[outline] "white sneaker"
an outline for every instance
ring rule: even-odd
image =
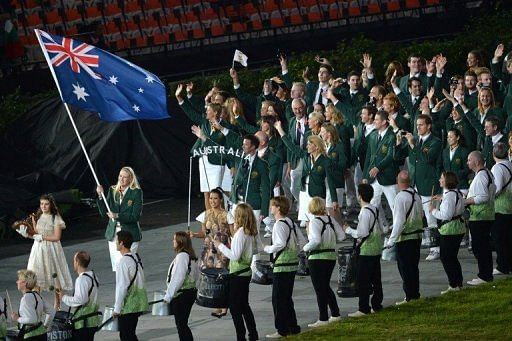
[[[472,279],[473,280],[467,282],[467,284],[474,286],[475,286],[487,283],[487,282],[477,277],[478,278]]]
[[[319,320],[315,322],[307,325],[309,326],[307,327],[314,328],[326,325],[330,322],[328,321],[323,321]]]
[[[269,339],[276,339],[284,337],[285,336],[280,335],[277,331],[275,333],[266,335],[266,338]]]
[[[300,223],[300,227],[305,228],[307,226],[307,222],[305,221],[301,221]]]
[[[440,253],[436,251],[430,251],[429,255],[425,258],[425,260],[430,261],[436,260],[440,258]]]
[[[493,273],[492,274],[496,276],[504,275],[508,275],[504,273],[503,273],[497,269],[495,269],[497,268],[493,269]]]
[[[342,320],[341,316],[337,316],[335,317],[331,316],[328,320],[328,323],[337,322]]]
[[[349,313],[348,316],[348,317],[355,318],[366,316],[367,314],[364,313],[358,310],[359,311],[357,311],[353,313]]]
[[[460,291],[461,288],[459,287],[453,287],[449,286],[446,290],[442,291],[441,290],[441,295],[443,295],[453,291]]]
[[[399,301],[394,304],[397,306],[399,306],[407,303],[408,301],[407,302],[406,298],[404,298],[403,301]]]

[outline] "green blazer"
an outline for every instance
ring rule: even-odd
[[[328,191],[329,189],[332,198],[337,198],[336,187],[331,170],[332,169],[331,160],[324,155],[320,155],[313,165],[309,153],[293,143],[289,136],[284,136],[283,141],[291,153],[303,159],[303,167],[301,181],[301,191],[306,191],[306,181],[309,176],[308,193],[311,197],[317,196],[326,199],[326,180],[327,178]]]
[[[338,144],[330,147],[327,151],[327,156],[331,162],[331,173],[333,178],[334,184],[336,188],[345,188],[345,179],[344,174],[345,170],[349,167],[349,159],[346,154],[345,147],[342,143],[338,143]]]
[[[359,121],[360,113],[363,106],[367,103],[369,99],[368,92],[365,88],[360,88],[355,96],[352,99],[350,95],[349,89],[343,88],[340,92],[339,96],[340,100],[337,104],[340,102],[344,103],[343,107],[337,107],[345,116],[348,121],[352,125],[356,125]]]
[[[495,163],[493,156],[493,146],[492,139],[490,136],[486,136],[484,140],[484,144],[482,152],[485,162],[485,167],[490,170]],[[507,137],[504,133],[503,135],[499,140],[497,143],[502,142],[500,143],[504,143],[508,150],[508,141]]]
[[[282,141],[281,136],[277,134],[276,136],[271,136],[269,139],[268,146],[270,150],[278,156],[283,164],[288,161],[287,160],[287,149],[286,147]]]
[[[109,187],[109,190],[106,198],[110,208],[113,213],[118,213],[118,218],[114,221],[109,218],[105,234],[105,238],[110,241],[114,240],[117,222],[121,225],[121,230],[128,231],[132,234],[134,243],[140,241],[142,237],[139,222],[142,212],[143,197],[141,189],[128,189],[121,203],[119,203],[119,192],[115,192],[115,186]],[[107,217],[107,211],[106,206],[103,200],[98,199],[97,204],[101,217]]]
[[[403,141],[407,146],[409,153],[409,176],[411,180],[411,187],[416,186],[418,193],[422,196],[432,196],[432,189],[434,186],[434,194],[439,193],[439,185],[438,181],[442,148],[441,140],[432,134],[429,136],[420,148],[419,141],[419,137],[415,137],[415,145],[413,150],[408,146],[407,141]]]
[[[457,176],[459,189],[468,189],[469,187],[468,179],[470,171],[467,165],[467,157],[469,153],[468,149],[461,146],[457,147],[451,160],[450,159],[450,149],[448,145],[443,151],[442,158],[444,171],[450,171],[454,172]]]
[[[461,120],[459,122],[455,123],[451,117],[446,119],[446,127],[447,131],[453,128],[455,128],[459,130],[464,138],[464,145],[469,151],[476,150],[477,137],[477,133],[466,117],[462,116]]]
[[[235,89],[235,94],[237,98],[241,101],[245,109],[246,107],[250,113],[254,110],[255,117],[255,121],[258,121],[261,117],[260,110],[261,112],[261,105],[263,101],[268,100],[276,103],[280,102],[278,98],[271,94],[267,95],[262,94],[256,95],[250,94],[244,91],[241,86],[237,89]]]
[[[287,135],[294,144],[297,136],[296,131],[297,120],[295,116],[289,120],[288,134]],[[289,162],[292,169],[296,167],[299,160],[301,156],[297,156],[298,154],[290,152],[290,148],[287,148],[287,161]],[[302,151],[306,151],[307,141],[307,137],[310,133],[310,128],[306,121],[304,132],[303,141]],[[282,139],[284,143],[284,138],[282,138]]]
[[[397,113],[397,115],[395,119],[395,121],[399,129],[402,130],[410,132],[412,132],[411,123],[411,121],[403,116],[401,113]]]
[[[376,134],[376,130],[374,128],[367,136],[363,137],[363,129],[364,123],[360,122],[357,127],[357,131],[352,150],[351,157],[352,161],[351,162],[352,165],[356,165],[359,161],[362,171],[364,168],[367,151],[368,145],[368,140],[372,134]]]
[[[434,85],[434,81],[435,75],[428,77],[426,73],[421,71],[418,78],[420,79],[422,86],[422,91],[427,92],[430,87]],[[400,78],[399,85],[400,90],[408,95],[410,95],[408,87],[408,81],[410,77],[410,75],[408,74]]]
[[[478,150],[482,150],[484,146],[485,135],[484,124],[479,121],[481,116],[478,108],[465,114],[462,109],[461,105],[457,105],[456,109],[462,117],[466,117],[475,130],[477,134],[476,147]],[[504,117],[502,109],[498,107],[495,107],[488,110],[483,119],[493,116],[495,116],[499,118],[501,122],[500,131],[504,127],[506,122],[506,118]]]
[[[350,162],[351,158],[351,144],[350,139],[354,137],[354,132],[353,125],[346,121],[341,125],[335,125],[335,127],[337,131],[340,138],[342,144],[345,150],[345,155],[347,159],[347,162]],[[349,167],[348,164],[347,167]]]
[[[195,110],[192,105],[188,101],[184,101],[181,107],[185,113],[195,124],[199,125],[201,129],[209,139],[206,141],[212,141],[216,143],[211,143],[211,145],[225,145],[226,141],[225,137],[220,131],[216,130],[212,131],[210,122],[200,113]],[[208,154],[208,161],[213,164],[218,165],[223,165],[226,163],[226,159],[223,155],[219,154]],[[192,148],[191,153],[196,149],[205,147],[205,143],[198,139]],[[222,120],[220,124],[223,124]]]
[[[421,99],[424,95],[420,95],[419,98],[413,106],[411,96],[412,95],[401,92],[397,96],[402,107],[405,113],[408,113],[409,117],[409,129],[414,133],[412,134],[417,134],[416,127],[416,120],[420,113],[419,106]],[[408,126],[401,120],[406,118],[399,114],[397,117],[399,116],[401,117],[399,121],[397,119],[397,125],[402,129],[400,126]]]
[[[279,155],[275,153],[268,147],[265,153],[261,159],[267,162],[269,171],[269,176],[270,188],[271,192],[273,188],[276,187],[277,182],[281,182],[282,177],[283,163],[282,159]]]
[[[374,182],[375,178],[370,177],[369,172],[373,167],[377,167],[379,170],[377,177],[378,182],[382,185],[387,186],[396,184],[396,177],[399,170],[397,164],[394,159],[394,153],[396,141],[396,138],[391,127],[388,127],[386,133],[380,142],[378,141],[379,133],[371,134],[367,137],[368,145],[365,162],[364,161],[363,179],[368,180],[368,184]]]

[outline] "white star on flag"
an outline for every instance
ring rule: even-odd
[[[154,79],[155,80],[151,75],[146,75],[148,76],[144,79],[146,79],[148,83],[153,83]]]
[[[144,93],[144,89],[143,88],[139,88],[138,91],[140,93]]]
[[[138,106],[134,104],[132,107],[135,112],[140,112],[140,110],[139,106]]]
[[[118,78],[115,76],[113,75],[109,77],[109,82],[113,84],[114,85],[116,85],[118,82]]]
[[[84,98],[90,95],[85,91],[85,88],[80,86],[78,82],[75,86],[75,84],[72,84],[72,85],[74,89],[73,93],[77,96],[77,100],[83,99],[86,103],[86,98]]]

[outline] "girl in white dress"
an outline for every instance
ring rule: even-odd
[[[37,284],[41,291],[47,291],[52,289],[73,290],[73,284],[67,262],[60,242],[62,231],[66,226],[59,213],[52,195],[44,195],[40,197],[40,207],[34,219],[36,221],[34,225],[36,234],[31,237],[34,241],[28,262],[27,269],[35,272],[37,277]]]

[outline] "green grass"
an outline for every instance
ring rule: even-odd
[[[453,292],[441,297],[422,299],[397,307],[390,307],[385,309],[380,313],[355,319],[345,319],[340,322],[305,332],[294,337],[289,337],[290,340],[381,340],[512,340],[512,279],[497,281],[474,288],[468,288],[458,292]]]

